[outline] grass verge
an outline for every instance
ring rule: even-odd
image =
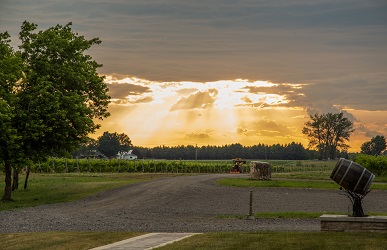
[[[298,188],[308,188],[329,189],[339,189],[339,185],[332,181],[306,180],[273,180],[275,179],[269,180],[255,180],[244,178],[228,178],[217,181],[218,184],[227,186],[242,187],[253,187],[257,188],[266,187],[275,187]],[[382,190],[387,190],[387,185],[383,183],[384,184],[379,184],[373,183],[369,189]]]
[[[52,250],[67,249],[88,249],[108,244],[140,235],[143,233],[127,232],[42,232],[38,233],[22,233],[4,234],[0,234],[1,249],[6,250],[19,250],[23,249],[36,250],[43,250],[48,249]]]
[[[303,180],[305,179],[308,180],[321,180],[332,181],[330,178],[331,171],[302,171],[298,172],[294,172],[276,173],[272,173],[272,177],[275,178],[298,179]],[[387,182],[387,176],[376,176],[373,183],[378,182]]]
[[[297,218],[302,219],[315,218],[319,218],[321,215],[326,214],[341,214],[343,213],[333,212],[308,212],[296,211],[294,212],[264,212],[254,213],[254,217],[257,218],[279,218],[292,219]],[[229,214],[222,214],[224,215],[219,215],[214,218],[225,219],[246,219],[247,215],[246,214],[242,215],[242,214],[237,215]],[[372,216],[372,215],[377,216],[387,216],[387,213],[378,213],[368,212],[367,215]]]
[[[360,249],[385,249],[387,242],[387,238],[385,233],[366,233],[322,232],[237,232],[223,232],[219,233],[208,233],[199,235],[195,235],[179,242],[159,248],[161,250],[168,250],[201,249],[199,250],[221,249],[225,250],[246,249],[313,249],[317,250],[324,249],[349,249],[353,250]]]
[[[29,207],[46,204],[72,201],[92,195],[102,191],[138,182],[167,176],[164,174],[132,173],[80,173],[40,174],[34,173],[30,175],[27,189],[24,189],[19,183],[19,189],[12,192],[12,196],[13,202],[6,202],[0,203],[0,211],[14,209]],[[0,182],[0,190],[4,190],[4,182]],[[24,181],[23,175],[20,175],[20,182]],[[173,176],[169,174],[168,177]]]

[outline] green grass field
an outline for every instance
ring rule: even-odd
[[[145,181],[166,176],[165,174],[131,173],[77,173],[55,174],[45,174],[31,173],[29,179],[27,189],[23,189],[25,175],[21,174],[20,179],[19,189],[12,192],[12,196],[13,202],[0,203],[0,210],[7,210],[47,204],[72,201],[106,190],[141,181]],[[3,180],[0,184],[0,190],[4,191],[4,183]],[[174,176],[179,174],[168,174],[168,176]],[[4,179],[4,175],[0,175],[0,178]]]
[[[251,249],[314,249],[318,250],[323,249],[349,249],[353,250],[360,249],[386,249],[387,241],[386,233],[361,233],[317,232],[251,232],[247,233],[243,232],[223,232],[221,233],[209,233],[193,236],[184,240],[158,249],[163,250],[171,250],[198,249],[202,250],[219,249],[227,250],[244,249],[242,250]]]
[[[353,250],[362,249],[379,250],[386,249],[387,241],[386,233],[368,233],[362,232],[355,233],[333,232],[215,232],[195,235],[181,241],[158,248],[161,250],[188,250],[196,249],[205,250],[222,249],[226,250],[249,249],[319,249],[349,249]],[[0,239],[3,250],[19,250],[23,249],[36,250],[52,250],[73,249],[82,250],[104,245],[139,235],[141,233],[125,232],[43,232],[41,233],[28,233],[0,234]]]
[[[256,187],[254,188],[264,187],[301,188],[307,188],[330,189],[339,189],[339,185],[332,181],[316,180],[311,180],[303,179],[299,180],[295,179],[285,180],[280,179],[262,180],[255,180],[243,178],[226,178],[216,182],[221,185],[239,187]],[[370,189],[378,190],[387,190],[387,184],[383,183],[372,183]]]
[[[83,249],[88,249],[104,245],[140,235],[143,233],[131,232],[41,232],[37,233],[22,233],[0,234],[1,249],[6,250],[22,250],[20,249],[37,250],[74,249],[80,250]]]

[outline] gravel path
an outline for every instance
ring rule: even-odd
[[[219,186],[215,184],[216,180],[227,177],[241,178],[246,175],[211,174],[205,175],[171,177],[133,184],[111,190],[74,202],[47,205],[13,211],[0,211],[0,233],[54,231],[132,231],[155,232],[190,232],[279,230],[284,231],[320,231],[320,219],[258,219],[254,220],[234,219],[216,219],[215,215],[228,214],[238,215],[248,214],[250,190],[253,190],[253,212],[292,211],[318,211],[347,213],[348,206],[352,206],[349,199],[343,195],[343,191],[337,190],[299,189],[277,188],[242,188]],[[365,213],[370,212],[387,212],[387,191],[375,191],[369,193],[363,200]]]

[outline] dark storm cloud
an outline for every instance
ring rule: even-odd
[[[0,32],[8,30],[12,36],[15,47],[17,35],[24,20],[38,23],[40,30],[59,24],[63,24],[73,21],[73,30],[89,38],[98,37],[102,40],[102,44],[91,49],[90,53],[97,62],[104,64],[99,73],[130,75],[145,79],[163,82],[172,81],[197,81],[202,82],[241,78],[255,80],[267,80],[276,83],[314,83],[303,87],[300,91],[288,92],[285,85],[281,85],[275,90],[285,95],[290,101],[287,106],[327,108],[338,106],[368,110],[387,110],[387,105],[385,95],[387,59],[387,2],[383,0],[345,0],[341,1],[329,0],[309,1],[305,0],[257,1],[248,0],[228,1],[223,0],[205,1],[160,0],[156,1],[130,0],[77,0],[59,1],[39,0],[2,0],[0,4]],[[112,95],[121,97],[127,93],[113,90]]]
[[[128,96],[135,95],[142,95],[142,94],[151,92],[150,88],[139,85],[127,83],[121,84],[117,83],[113,83],[111,84],[107,84],[109,90],[108,94],[110,95],[112,99],[123,99]]]
[[[360,110],[381,111],[387,110],[387,100],[386,96],[387,92],[387,73],[386,78],[378,76],[370,76],[370,79],[365,76],[356,76],[333,80],[322,81],[317,83],[303,86],[303,88],[296,92],[287,94],[287,98],[292,101],[288,104],[291,106],[306,106],[310,108],[318,108],[325,112],[334,107],[339,108],[347,108]]]

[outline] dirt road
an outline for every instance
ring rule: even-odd
[[[198,232],[221,231],[247,231],[270,230],[295,231],[320,231],[320,223],[318,219],[258,219],[254,220],[234,219],[217,219],[215,215],[231,214],[235,215],[248,214],[250,190],[253,190],[253,212],[292,211],[298,211],[339,212],[345,215],[351,203],[348,198],[343,195],[343,191],[337,190],[299,189],[277,188],[241,188],[220,186],[216,185],[215,180],[227,177],[241,177],[245,175],[213,174],[207,175],[183,176],[156,179],[151,181],[133,184],[104,192],[75,202],[47,205],[14,211],[6,211],[0,212],[0,233],[44,231],[133,231],[156,232]],[[387,191],[373,191],[364,198],[363,207],[366,212],[387,212]]]

